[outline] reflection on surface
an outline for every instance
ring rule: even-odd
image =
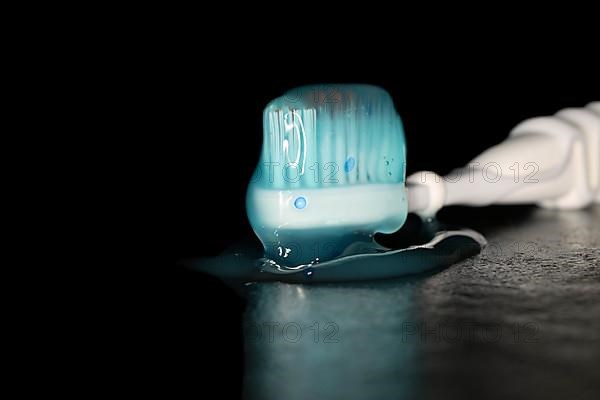
[[[253,285],[249,294],[249,307],[245,317],[245,342],[246,352],[245,393],[248,398],[265,399],[289,399],[330,398],[335,392],[336,398],[352,399],[359,398],[412,398],[416,396],[415,385],[419,370],[417,355],[418,344],[412,343],[414,306],[412,283],[395,284],[388,282],[371,285],[351,285],[304,286],[279,283],[262,283]]]

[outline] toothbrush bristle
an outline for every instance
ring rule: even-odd
[[[315,85],[295,89],[272,101],[264,110],[264,143],[260,163],[265,179],[260,180],[265,188],[280,189],[316,188],[373,183],[402,183],[404,179],[405,146],[402,123],[387,92],[377,87],[365,85]]]

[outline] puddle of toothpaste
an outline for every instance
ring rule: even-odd
[[[436,220],[420,224],[418,230],[400,232],[394,235],[364,237],[346,246],[339,256],[325,261],[315,256],[307,262],[297,265],[286,265],[283,257],[273,258],[265,257],[263,249],[240,244],[215,257],[189,260],[183,263],[188,267],[217,277],[227,282],[248,283],[270,281],[297,283],[348,282],[397,278],[440,270],[479,253],[486,244],[485,238],[477,232],[469,229],[454,229],[441,226]]]

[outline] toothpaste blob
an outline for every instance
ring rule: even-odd
[[[270,102],[264,110],[264,135],[260,159],[247,191],[246,207],[249,220],[265,249],[265,255],[277,265],[296,266],[319,263],[348,253],[362,244],[371,243],[374,232],[393,233],[403,225],[407,215],[407,207],[404,183],[406,152],[402,123],[389,94],[380,88],[366,85],[316,85],[297,88]]]

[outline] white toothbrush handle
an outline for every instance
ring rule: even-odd
[[[455,170],[443,178],[432,172],[424,171],[418,172],[407,178],[407,186],[409,211],[428,217],[433,216],[443,206],[454,205],[483,206],[493,204],[521,204],[534,203],[547,208],[570,209],[584,208],[593,202],[600,203],[600,102],[595,102],[582,109],[571,108],[562,110],[553,116],[534,118],[522,122],[511,131],[507,139],[483,152],[466,166]]]

